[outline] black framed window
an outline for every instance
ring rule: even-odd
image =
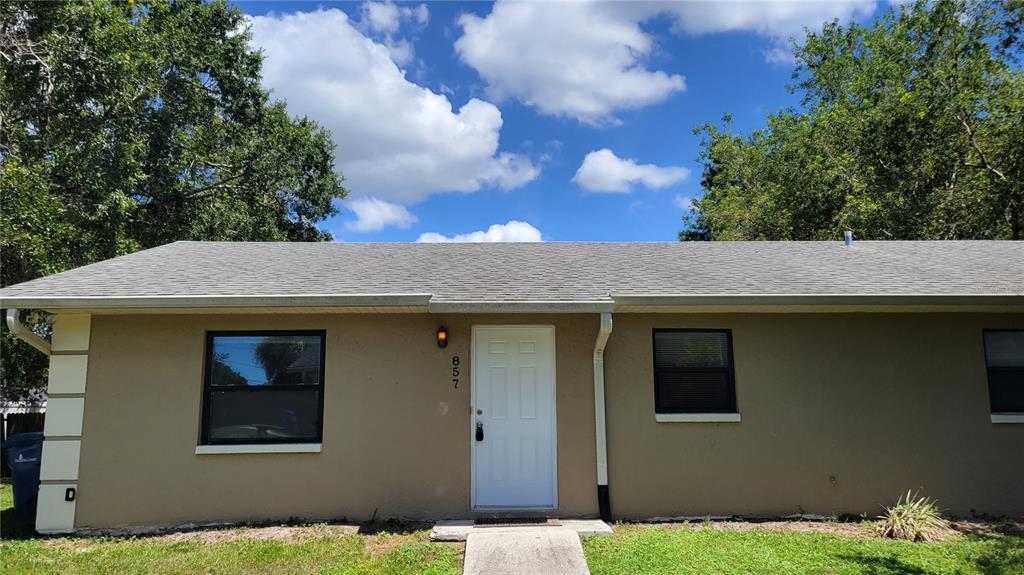
[[[736,403],[731,330],[689,329],[655,329],[653,333],[655,396],[656,413],[737,413]]]
[[[1024,330],[985,330],[983,334],[991,409],[992,413],[1024,413]]]
[[[206,444],[318,443],[322,440],[322,428],[325,339],[325,331],[233,331],[235,332],[207,332],[201,443]]]

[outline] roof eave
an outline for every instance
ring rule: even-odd
[[[612,294],[616,312],[632,312],[656,309],[660,311],[710,311],[726,308],[741,310],[788,310],[792,309],[829,311],[833,310],[890,311],[910,310],[933,311],[947,310],[980,311],[992,310],[1005,311],[1024,311],[1024,294],[862,294],[746,294],[668,295]]]
[[[94,309],[157,309],[254,308],[345,307],[360,308],[383,307],[428,307],[431,294],[318,294],[304,295],[270,294],[266,295],[206,295],[186,296],[168,295],[146,296],[97,296],[75,297],[5,297],[0,300],[0,307],[9,308],[59,310]]]
[[[609,300],[579,301],[552,301],[534,300],[530,301],[518,300],[490,301],[431,301],[429,311],[433,313],[600,313],[613,311],[614,301]]]
[[[333,308],[340,312],[395,309],[405,311],[415,310],[434,313],[603,313],[756,311],[1024,311],[1024,294],[919,294],[897,295],[823,294],[712,294],[704,295],[682,294],[675,295],[613,294],[607,300],[464,300],[434,300],[430,294],[325,294],[300,295],[273,294],[269,295],[129,296],[59,297],[6,297],[0,300],[0,307],[54,311],[69,310],[141,310],[191,310],[204,311],[284,308],[291,309],[314,308]]]

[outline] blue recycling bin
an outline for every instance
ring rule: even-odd
[[[16,515],[25,518],[34,517],[38,496],[42,448],[44,437],[44,433],[34,432],[14,435],[9,437],[4,443],[4,447],[7,451],[7,462],[12,472],[14,503]]]

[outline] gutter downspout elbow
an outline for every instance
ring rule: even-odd
[[[46,355],[51,355],[51,346],[49,342],[35,333],[20,321],[20,310],[11,308],[7,310],[6,319],[7,324],[13,335],[22,340]]]
[[[599,510],[601,519],[605,521],[611,521],[610,501],[608,487],[607,445],[605,399],[604,356],[605,347],[612,330],[613,325],[611,312],[601,312],[600,317],[600,323],[593,354],[596,439],[597,489]]]

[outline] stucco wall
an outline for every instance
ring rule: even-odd
[[[76,520],[78,528],[295,517],[367,519],[372,516],[430,518],[467,516],[470,484],[470,329],[473,324],[552,324],[556,326],[559,511],[564,516],[596,514],[592,353],[598,315],[472,316],[411,315],[101,316],[93,317]],[[909,488],[934,497],[949,511],[1024,515],[1024,425],[990,422],[981,329],[1024,326],[1024,315],[878,314],[617,315],[606,358],[610,492],[613,514],[633,518],[706,514],[875,513]],[[235,329],[326,329],[327,343],[323,452],[315,454],[195,455],[200,422],[204,332]],[[733,335],[740,423],[655,423],[650,329],[656,327],[731,328]],[[434,331],[443,322],[449,328],[451,345],[442,351],[434,344]],[[461,356],[463,381],[453,389],[450,374],[453,355]]]
[[[598,323],[597,316],[472,316],[411,315],[97,316],[93,318],[76,521],[76,527],[103,527],[298,517],[363,519],[396,517],[431,518],[468,515],[470,480],[470,342],[472,324],[544,324],[556,326],[558,468],[560,513],[567,515],[596,514],[592,350]],[[200,423],[205,330],[326,329],[324,446],[319,454],[195,455]],[[448,326],[451,345],[442,350],[435,345],[435,331],[442,322]],[[451,357],[461,356],[463,378],[456,390],[451,381]]]
[[[879,513],[881,504],[891,502],[911,488],[938,499],[940,506],[961,516],[975,511],[1024,516],[1024,424],[991,424],[981,329],[1001,327],[1024,328],[1023,315],[862,314],[828,315],[617,315],[606,358],[610,490],[613,513],[620,518],[711,514],[784,515],[795,513]],[[655,423],[651,328],[731,328],[733,333],[737,397],[741,423]]]

